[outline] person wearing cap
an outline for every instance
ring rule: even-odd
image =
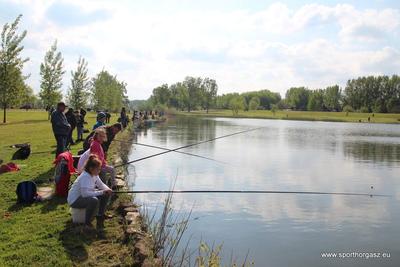
[[[66,117],[64,113],[66,107],[65,103],[61,102],[60,101],[57,105],[57,109],[51,114],[51,120],[52,128],[57,144],[56,155],[56,159],[59,154],[63,153],[66,149],[67,142],[69,133],[70,133],[71,127],[71,126],[68,122]]]
[[[98,129],[97,128],[105,125],[106,115],[104,112],[99,112],[97,116],[97,121],[95,125],[94,125],[92,130]]]

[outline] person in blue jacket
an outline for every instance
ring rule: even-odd
[[[99,112],[97,116],[97,121],[95,125],[94,125],[92,130],[98,129],[97,128],[105,125],[106,115],[104,112]]]

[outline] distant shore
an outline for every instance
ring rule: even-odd
[[[290,120],[318,121],[337,122],[370,123],[375,123],[400,124],[400,114],[378,113],[368,113],[346,112],[324,112],[302,111],[292,111],[280,110],[273,113],[269,110],[241,111],[235,116],[231,110],[216,110],[214,109],[207,112],[203,110],[199,111],[193,111],[189,112],[185,111],[176,111],[175,114],[190,116],[201,116],[218,117],[241,118],[275,119]]]

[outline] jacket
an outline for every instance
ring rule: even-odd
[[[97,140],[93,140],[90,147],[91,154],[93,154],[97,155],[100,160],[102,161],[102,167],[106,166],[107,164],[105,157],[104,151],[101,145]]]
[[[69,111],[69,113],[68,111],[65,115],[67,119],[67,121],[71,126],[72,129],[75,129],[77,124],[77,122],[75,114]]]
[[[71,128],[71,127],[68,122],[65,115],[63,113],[56,110],[52,113],[51,118],[52,128],[55,135],[61,135],[66,136],[68,135]]]

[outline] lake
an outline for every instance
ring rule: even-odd
[[[280,120],[208,118],[177,116],[155,127],[135,133],[137,142],[171,149],[232,133],[259,127],[263,128],[205,143],[181,150],[217,160],[211,160],[172,152],[135,163],[129,167],[130,185],[134,190],[168,190],[176,177],[175,190],[258,190],[344,192],[391,195],[391,197],[328,195],[278,194],[176,194],[173,198],[173,205],[176,210],[183,213],[192,210],[191,220],[183,244],[190,237],[189,245],[193,249],[197,248],[201,240],[211,244],[223,244],[222,253],[224,263],[228,263],[232,253],[240,263],[246,256],[258,266],[400,266],[400,207],[399,203],[400,125],[315,122]],[[165,194],[141,194],[136,196],[136,201],[143,203],[151,210],[163,202]],[[163,151],[156,149],[134,145],[129,160],[136,159]],[[337,253],[335,258],[330,258],[320,253]]]

